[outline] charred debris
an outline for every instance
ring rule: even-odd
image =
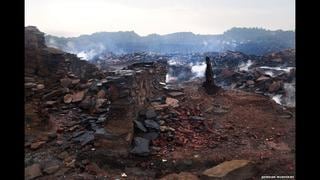
[[[295,117],[293,108],[287,108],[276,103],[268,97],[252,92],[259,87],[263,91],[283,91],[283,82],[294,79],[294,70],[273,76],[268,76],[264,70],[244,71],[235,71],[232,67],[236,68],[239,64],[221,70],[221,59],[226,58],[233,62],[245,55],[232,52],[206,57],[206,70],[202,79],[176,83],[167,82],[169,56],[149,55],[141,53],[124,55],[121,61],[102,61],[94,64],[80,59],[76,56],[45,45],[44,34],[35,27],[25,27],[25,179],[32,179],[211,179],[221,178],[230,179],[259,179],[262,175],[275,173],[294,175],[295,164],[294,157],[295,146],[294,141]],[[292,56],[277,53],[268,55],[269,59],[265,58],[258,63],[292,63]],[[235,84],[236,89],[227,90],[216,85],[223,78]],[[212,67],[210,58],[217,63]],[[248,88],[247,92],[242,90]]]

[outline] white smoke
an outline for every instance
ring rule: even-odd
[[[275,76],[273,72],[271,71],[267,71],[263,72],[267,75],[268,75],[272,77],[274,77]]]
[[[55,48],[59,49],[59,48],[56,41],[52,38],[45,39],[47,40],[46,46],[47,45],[49,47]]]
[[[284,101],[286,105],[287,106],[291,107],[295,107],[295,83],[284,83],[284,87],[286,94],[284,97]]]
[[[249,60],[245,63],[241,63],[239,66],[239,70],[242,71],[248,71],[250,66],[254,63],[250,60]]]
[[[185,62],[181,62],[183,61],[176,58],[170,58],[172,59],[168,60],[168,64],[171,65],[183,65],[184,63]]]
[[[105,46],[103,44],[99,43],[94,46],[94,48],[87,50],[73,52],[75,55],[76,53],[78,57],[85,60],[91,60],[96,56],[100,54],[105,50]]]
[[[193,66],[191,68],[191,72],[195,74],[196,75],[192,78],[198,78],[196,77],[200,78],[205,76],[204,75],[206,68],[206,63],[202,62],[203,63],[198,63],[194,65],[190,64]]]
[[[175,77],[171,76],[168,72],[166,75],[166,83],[168,83],[173,82],[177,80],[177,77]]]
[[[259,68],[265,69],[276,70],[280,71],[284,71],[288,73],[291,71],[289,70],[296,68],[294,67],[287,67],[283,68],[279,67],[272,67],[266,66],[262,66]]]
[[[68,51],[76,52],[74,51],[76,51],[74,45],[74,43],[70,41],[68,41],[66,45],[67,45],[68,49]]]
[[[284,85],[285,95],[276,95],[272,96],[272,100],[273,100],[277,103],[281,105],[287,106],[290,107],[295,107],[295,84],[293,83],[284,83]]]
[[[91,59],[93,55],[92,51],[86,52],[87,51],[82,51],[79,53],[77,53],[77,57],[78,57],[83,60],[87,60]]]
[[[203,45],[206,46],[208,45],[208,42],[207,41],[203,41]]]
[[[282,95],[276,95],[272,97],[272,101],[273,100],[278,104],[282,105],[281,100]]]
[[[50,38],[48,39],[49,43],[50,44],[54,46],[58,46],[56,45],[56,41],[52,38]]]

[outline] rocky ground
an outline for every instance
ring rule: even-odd
[[[92,116],[83,112],[77,107],[70,105],[50,114],[50,122],[46,129],[39,131],[26,127],[26,157],[25,161],[27,177],[42,179],[150,179],[160,178],[169,179],[168,174],[177,173],[180,179],[186,179],[184,172],[194,179],[205,178],[204,171],[223,162],[233,160],[248,160],[254,166],[245,173],[252,174],[252,179],[259,179],[263,175],[294,175],[295,171],[295,124],[294,109],[286,109],[266,97],[241,91],[229,91],[221,90],[218,94],[211,96],[207,95],[200,87],[200,81],[184,84],[183,90],[175,91],[164,90],[163,95],[153,101],[147,109],[141,112],[135,123],[135,134],[130,155],[125,158],[114,157],[108,160],[90,159],[82,159],[78,156],[83,152],[95,151],[93,134],[102,129],[103,116]]]
[[[74,56],[45,46],[42,33],[34,27],[26,27],[25,108],[25,179],[169,179],[259,179],[263,176],[295,176],[295,107],[285,107],[276,103],[267,96],[248,90],[263,86],[262,91],[280,92],[283,85],[273,85],[275,81],[285,81],[294,75],[282,75],[285,79],[276,79],[280,76],[269,77],[262,73],[253,72],[227,76],[225,72],[220,76],[233,82],[240,82],[244,88],[228,89],[221,88],[215,95],[207,95],[202,87],[202,78],[176,84],[165,83],[166,70],[164,62],[130,63],[114,71],[101,71],[93,65]]]

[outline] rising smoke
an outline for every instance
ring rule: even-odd
[[[191,64],[191,71],[194,75],[192,79],[196,78],[200,78],[204,77],[204,75],[206,68],[206,63],[202,62],[201,63],[197,63],[194,65]]]
[[[254,63],[250,60],[248,60],[245,64],[244,62],[239,65],[239,70],[242,71],[248,71],[250,66]]]
[[[259,68],[264,69],[274,70],[281,71],[286,71],[284,72],[289,73],[291,69],[294,69],[296,67],[284,67],[286,68],[276,67],[262,66]]]

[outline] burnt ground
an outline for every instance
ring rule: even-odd
[[[179,112],[178,122],[172,122],[168,123],[170,127],[176,128],[178,133],[184,140],[181,147],[175,146],[174,151],[170,152],[165,152],[164,156],[169,159],[183,160],[187,157],[193,157],[192,160],[201,164],[217,164],[227,160],[240,159],[245,159],[250,160],[256,163],[257,176],[258,180],[261,175],[294,175],[295,163],[294,165],[295,139],[295,123],[294,110],[285,110],[267,97],[241,91],[229,91],[221,90],[216,95],[210,96],[206,95],[203,89],[199,88],[200,84],[193,82],[185,85],[184,91],[186,95],[180,99],[180,107],[175,109]],[[190,121],[188,117],[188,112],[193,116],[203,115],[204,119],[203,122],[198,122]],[[195,168],[194,172],[200,170]]]
[[[162,130],[159,137],[151,141],[151,155],[144,157],[131,155],[127,157],[79,158],[82,152],[94,152],[95,148],[89,135],[87,140],[76,140],[76,136],[90,132],[90,118],[95,118],[84,114],[76,106],[60,107],[51,112],[48,125],[37,130],[30,128],[26,125],[25,165],[26,167],[36,163],[40,164],[43,173],[35,179],[153,179],[160,178],[170,173],[189,172],[199,177],[203,171],[227,160],[243,159],[252,161],[255,165],[255,176],[251,179],[259,179],[263,175],[295,175],[295,108],[286,109],[264,96],[236,90],[220,90],[216,95],[207,95],[201,87],[201,82],[196,81],[183,84],[183,95],[174,98],[180,102],[177,107],[166,107],[158,108],[157,112],[160,125],[171,129]]]

